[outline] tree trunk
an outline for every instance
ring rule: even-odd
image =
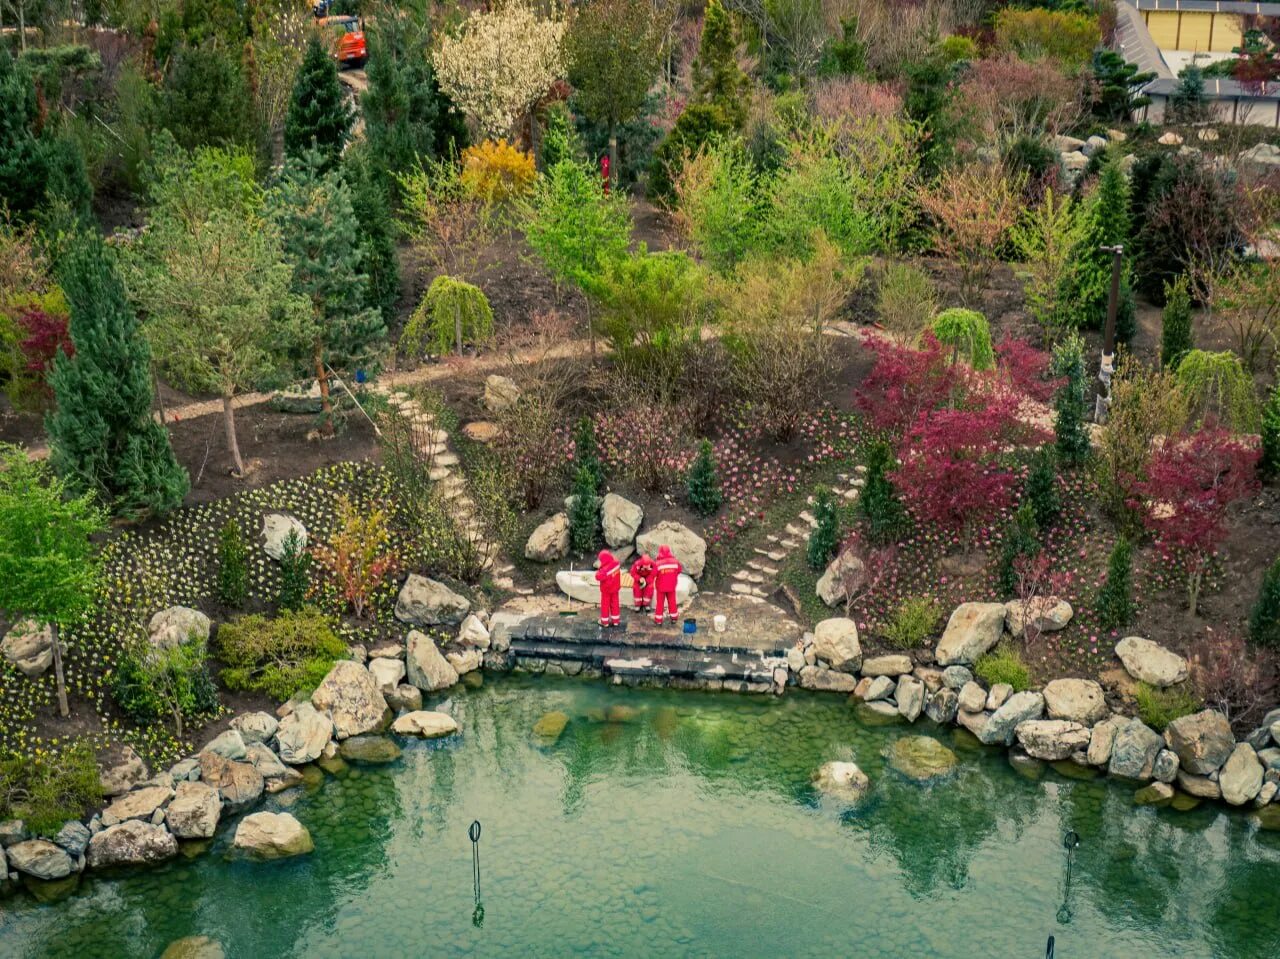
[[[69,717],[69,708],[66,690],[61,648],[59,629],[58,624],[51,624],[53,662],[55,673],[59,711],[60,716],[64,718]]]
[[[317,382],[319,386],[323,424],[321,429],[324,434],[330,436],[334,435],[333,415],[328,374],[324,363],[322,343],[317,339],[314,344],[314,352],[313,357],[315,366]]]
[[[167,431],[167,414],[160,391],[160,385],[157,373],[153,364],[152,368],[153,384],[153,391],[157,409],[160,415],[161,424],[165,426]]]
[[[1197,615],[1198,597],[1202,578],[1200,573],[1194,573],[1190,575],[1188,584],[1189,606],[1190,615],[1194,616]]]
[[[618,167],[618,140],[613,128],[611,126],[609,137],[610,177],[610,190],[616,192],[618,185],[619,170]]]
[[[244,476],[244,466],[237,440],[234,410],[232,402],[232,395],[224,394],[222,398],[224,425],[227,443],[233,460],[233,471],[235,476]]]
[[[181,708],[175,706],[174,710],[175,730],[177,740],[181,740],[184,734],[183,725],[183,720]]]

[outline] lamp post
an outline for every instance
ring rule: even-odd
[[[1095,400],[1095,423],[1105,423],[1111,399],[1110,385],[1114,370],[1116,331],[1120,286],[1124,249],[1123,245],[1101,246],[1102,251],[1111,253],[1113,257],[1112,273],[1099,374],[1099,378],[1102,388]]]

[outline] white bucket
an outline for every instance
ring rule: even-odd
[[[725,631],[727,624],[727,617],[721,613],[713,617],[713,628],[715,632],[721,633]]]

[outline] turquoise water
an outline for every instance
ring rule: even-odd
[[[289,807],[312,831],[317,851],[305,859],[265,865],[227,860],[228,829],[198,858],[118,879],[87,879],[73,898],[45,907],[24,896],[0,902],[0,957],[155,957],[174,939],[199,933],[221,941],[229,957],[468,956],[569,957],[1042,957],[1053,933],[1059,959],[1129,957],[1273,957],[1280,954],[1280,833],[1260,832],[1250,817],[1207,806],[1191,812],[1134,808],[1130,791],[1107,781],[1072,781],[1047,768],[1037,780],[1014,771],[1000,752],[983,750],[964,734],[928,725],[867,727],[841,698],[789,694],[781,699],[618,689],[597,682],[510,679],[456,694],[449,703],[465,733],[450,745],[412,744],[393,766],[355,768],[313,790],[273,797],[267,808]],[[952,778],[923,787],[900,777],[880,756],[894,737],[924,732],[955,748],[962,763]],[[874,781],[870,800],[853,811],[812,794],[809,774],[830,759],[856,759]],[[474,926],[469,823],[480,819],[484,925]],[[539,746],[529,730],[548,710],[562,710],[573,719],[557,744]],[[1065,924],[1057,918],[1065,893],[1063,834],[1069,828],[1080,834]]]

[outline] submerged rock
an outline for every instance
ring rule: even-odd
[[[217,941],[202,935],[197,935],[176,940],[170,943],[161,955],[160,959],[225,959],[225,953],[222,947]]]
[[[348,762],[367,764],[383,764],[393,762],[402,756],[402,751],[390,738],[380,735],[363,734],[348,738],[341,743],[338,754]]]
[[[245,817],[238,825],[234,836],[233,848],[253,858],[265,860],[273,860],[307,854],[314,850],[314,844],[308,830],[290,813],[258,812]]]
[[[856,803],[863,799],[870,787],[869,777],[853,762],[832,761],[824,764],[813,774],[812,781],[814,786],[819,792],[845,802]]]
[[[549,744],[558,741],[569,722],[569,717],[561,711],[553,711],[545,714],[533,725],[533,735]]]
[[[888,763],[900,773],[920,783],[948,776],[957,766],[957,758],[954,752],[937,740],[927,736],[908,736],[896,740],[887,751]]]

